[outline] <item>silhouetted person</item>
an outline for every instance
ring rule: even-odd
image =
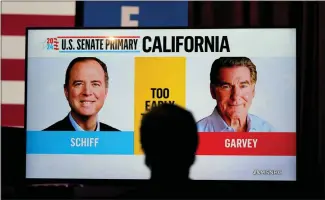
[[[140,129],[140,137],[141,143],[145,156],[145,163],[151,171],[151,180],[158,182],[167,180],[180,181],[185,181],[189,179],[189,173],[191,165],[194,163],[196,151],[198,146],[198,134],[195,120],[192,114],[188,111],[176,105],[170,104],[164,104],[154,108],[143,117]]]
[[[196,122],[192,114],[188,111],[176,105],[168,104],[164,104],[153,108],[151,111],[144,115],[141,122],[140,133],[141,146],[145,155],[145,163],[151,171],[151,177],[148,185],[131,192],[121,198],[152,198],[185,197],[194,197],[194,192],[195,187],[191,187],[192,182],[189,177],[190,168],[194,162],[198,145],[198,135]]]

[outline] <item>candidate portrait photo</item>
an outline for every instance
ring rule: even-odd
[[[71,110],[65,118],[44,129],[44,131],[95,131],[118,131],[118,129],[98,121],[98,113],[103,106],[108,94],[108,78],[109,80],[106,64],[96,57],[77,57],[71,61],[66,71],[64,87],[64,93]]]
[[[29,58],[29,77],[27,89],[28,91],[27,102],[28,116],[28,130],[58,131],[126,131],[133,129],[133,119],[132,115],[133,107],[127,103],[134,95],[130,92],[133,80],[129,78],[126,67],[131,68],[133,66],[120,67],[117,59],[109,59],[97,57],[89,55],[85,56],[80,54],[73,57],[66,57]],[[122,117],[126,113],[131,113],[126,117]]]
[[[259,109],[254,109],[255,113],[251,113],[251,107],[255,104],[263,105],[263,102],[254,99],[258,95],[264,95],[256,89],[259,83],[264,86],[266,84],[265,80],[259,80],[258,67],[261,71],[262,66],[257,66],[249,57],[221,57],[216,59],[215,59],[211,65],[210,74],[210,82],[209,86],[210,94],[210,101],[215,101],[215,106],[211,108],[211,112],[205,116],[198,119],[197,126],[199,132],[277,132],[281,131],[270,121],[257,113]],[[269,110],[268,115],[272,116],[272,107],[278,107],[276,101],[273,101],[275,104],[265,105]],[[275,87],[271,90],[273,91],[279,90],[277,95],[281,95],[281,87]],[[277,77],[273,77],[275,83],[277,81]],[[267,94],[267,90],[263,92]],[[281,119],[281,115],[277,117]],[[269,84],[273,84],[271,81]],[[287,112],[284,109],[283,112]]]

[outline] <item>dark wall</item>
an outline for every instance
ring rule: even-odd
[[[2,186],[16,186],[20,185],[24,183],[25,169],[25,139],[24,135],[25,133],[23,129],[21,128],[1,127],[1,164]]]

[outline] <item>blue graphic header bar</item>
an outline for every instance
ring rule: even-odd
[[[134,155],[134,132],[107,132],[103,131],[97,132],[73,131],[27,131],[27,154],[102,154],[125,155]]]

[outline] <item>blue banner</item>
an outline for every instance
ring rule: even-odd
[[[108,132],[102,131],[98,132],[74,131],[27,131],[27,154],[102,154],[125,155],[134,155],[134,132]]]
[[[84,1],[84,27],[124,27],[128,26],[139,27],[156,27],[179,26],[188,26],[188,1],[163,1],[159,2],[151,1],[153,2],[145,1],[129,1],[131,2],[123,1],[104,1],[100,2],[100,1],[95,2],[91,1]]]

